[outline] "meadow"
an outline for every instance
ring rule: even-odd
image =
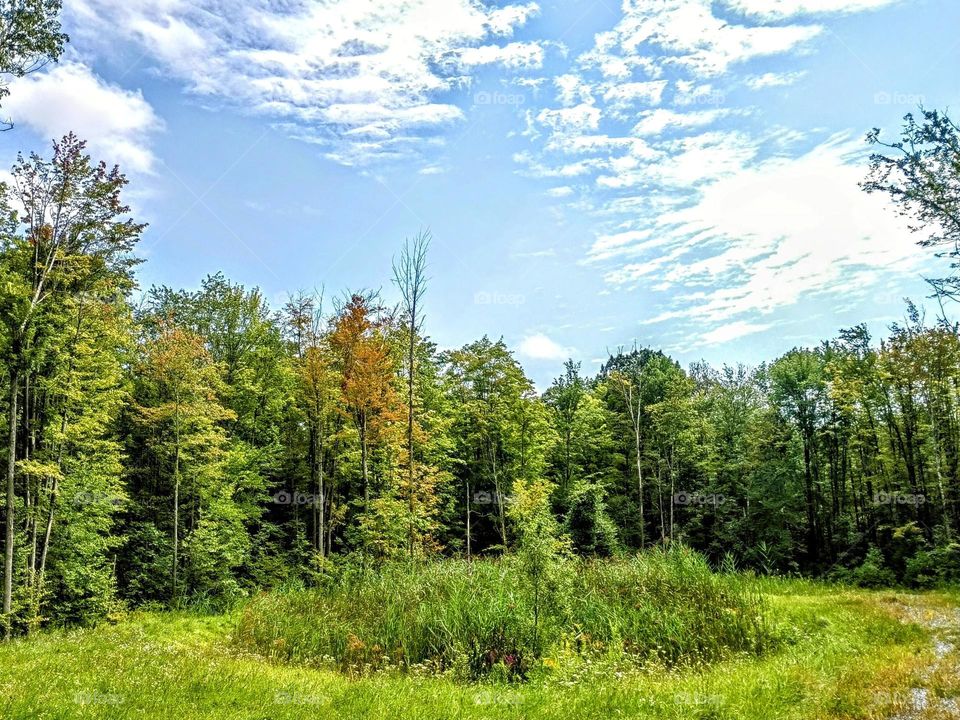
[[[953,717],[960,692],[960,656],[947,632],[955,625],[960,596],[952,591],[916,593],[857,589],[805,580],[710,572],[695,553],[675,552],[614,561],[586,562],[565,569],[569,603],[541,611],[535,647],[530,602],[508,561],[451,562],[352,571],[316,588],[290,587],[259,595],[224,612],[182,611],[130,612],[93,628],[52,630],[0,644],[0,717],[16,720],[40,718],[170,718],[257,719],[308,718],[578,718],[878,718],[937,719]]]

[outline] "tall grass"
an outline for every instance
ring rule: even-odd
[[[764,621],[762,600],[735,576],[714,575],[701,556],[680,548],[668,552],[649,552],[629,559],[597,561],[566,560],[563,571],[566,582],[542,607],[535,631],[533,597],[523,572],[512,558],[476,562],[444,561],[416,566],[396,565],[376,570],[350,569],[320,588],[261,594],[252,600],[241,615],[235,639],[245,649],[285,661],[332,666],[352,672],[391,667],[448,672],[474,679],[493,672],[521,678],[545,659],[547,664],[599,656],[616,661],[667,665],[707,663],[736,653],[759,654],[773,641]]]

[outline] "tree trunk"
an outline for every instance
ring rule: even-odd
[[[641,438],[639,424],[639,416],[635,425],[636,459],[638,478],[639,512],[640,548],[644,548],[645,542],[644,511],[644,502],[643,479],[641,459]]]
[[[409,556],[413,558],[414,546],[414,518],[415,504],[414,481],[414,448],[413,441],[414,419],[414,370],[416,335],[416,315],[417,311],[416,300],[416,292],[414,292],[410,319],[408,357],[408,415],[407,421],[408,479],[408,503],[409,525],[408,550]]]
[[[16,451],[17,441],[17,406],[19,387],[19,369],[14,365],[10,372],[10,394],[8,414],[8,458],[6,492],[4,576],[3,599],[3,608],[5,637],[9,638],[11,631],[10,614],[12,603],[14,547]]]
[[[471,560],[472,545],[471,530],[471,501],[470,484],[467,480],[466,487],[466,551],[467,561]]]
[[[502,491],[496,465],[496,451],[494,447],[491,453],[492,468],[498,513],[499,529],[504,550],[505,553],[507,549],[507,536],[505,526],[505,514]]]
[[[325,501],[325,490],[323,464],[323,459],[321,455],[319,467],[318,502],[319,515],[318,520],[319,524],[318,529],[318,550],[321,557],[325,557],[325,546],[324,539],[325,525],[324,521]]]
[[[366,426],[366,420],[361,421],[360,430],[361,455],[362,459],[362,476],[364,499],[364,513],[369,512],[369,505],[370,495],[369,491],[368,468]]]
[[[46,526],[40,552],[40,557],[37,581],[37,598],[36,603],[39,612],[45,580],[45,568],[52,535],[52,529],[54,522],[56,503],[58,497],[59,477],[55,475],[52,482],[49,504],[49,509]],[[57,466],[58,470],[62,467],[65,443],[64,439],[67,426],[67,415],[65,410],[61,420],[60,434],[62,438],[58,449]]]
[[[179,515],[180,463],[180,456],[179,439],[175,451],[174,478],[173,513],[173,549],[172,572],[172,600],[176,602],[177,590],[179,553]]]
[[[674,512],[675,504],[673,500],[675,493],[674,455],[672,447],[669,453],[670,460],[668,466],[668,470],[670,474],[670,496],[669,525],[670,531],[669,536],[671,546],[674,540]]]

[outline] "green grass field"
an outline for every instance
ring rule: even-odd
[[[802,581],[743,579],[764,596],[772,629],[782,640],[776,648],[757,656],[737,655],[705,665],[669,668],[657,663],[628,670],[586,658],[569,672],[544,670],[525,682],[466,682],[452,676],[394,670],[350,674],[297,662],[281,661],[249,647],[237,634],[243,626],[243,610],[221,615],[165,612],[136,613],[93,629],[54,631],[0,645],[0,717],[5,719],[102,718],[264,719],[301,718],[515,718],[571,720],[581,718],[758,718],[945,718],[936,702],[925,710],[911,707],[918,691],[947,702],[960,694],[956,648],[933,642],[934,628],[924,619],[957,612],[960,595],[943,593],[910,594],[853,590]]]

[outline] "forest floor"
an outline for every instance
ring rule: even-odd
[[[960,716],[960,592],[912,593],[856,590],[804,581],[766,580],[756,582],[767,599],[771,621],[783,628],[787,642],[765,657],[733,659],[698,669],[645,671],[613,674],[602,670],[522,685],[463,684],[447,678],[390,673],[352,679],[335,672],[274,663],[240,651],[232,637],[237,615],[209,616],[185,613],[133,613],[115,623],[87,629],[48,632],[0,645],[0,719],[22,720],[89,718],[103,719],[280,720],[285,718],[540,719],[620,718],[802,720],[837,718],[875,720],[941,720]]]

